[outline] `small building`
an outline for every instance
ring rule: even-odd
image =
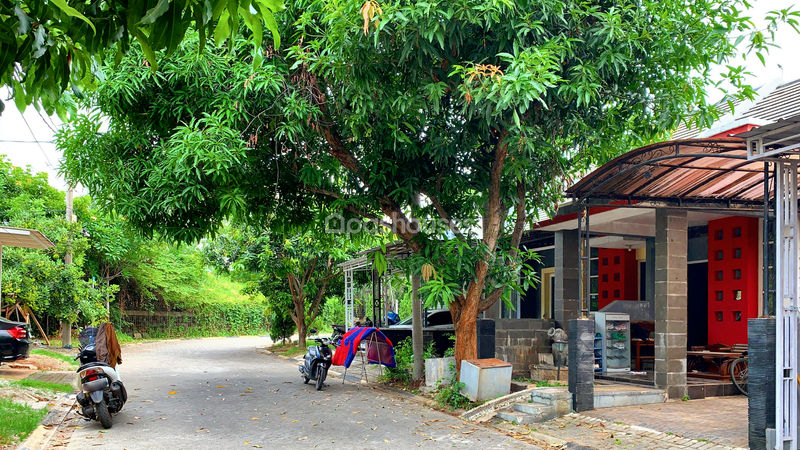
[[[551,360],[547,330],[551,325],[568,329],[568,320],[579,316],[581,299],[581,254],[588,255],[588,310],[628,313],[638,332],[655,337],[655,347],[643,361],[631,361],[634,366],[649,372],[653,384],[666,390],[671,398],[680,398],[687,393],[687,352],[694,347],[747,345],[747,319],[760,316],[774,286],[772,229],[763,219],[765,213],[764,194],[773,188],[763,182],[772,176],[764,162],[749,160],[745,140],[735,135],[800,113],[800,79],[789,83],[764,86],[755,101],[735,103],[735,113],[730,113],[726,103],[720,105],[722,116],[708,131],[680,127],[673,135],[674,139],[631,150],[592,172],[566,191],[571,201],[561,205],[553,218],[541,221],[525,234],[521,246],[537,251],[541,260],[533,261],[539,285],[514,298],[514,310],[499,303],[483,315],[496,320],[496,356],[513,363],[515,372]]]

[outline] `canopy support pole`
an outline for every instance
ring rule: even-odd
[[[775,195],[775,220],[776,232],[775,236],[776,310],[776,382],[775,423],[776,431],[775,448],[797,450],[798,405],[798,389],[797,378],[798,356],[797,352],[798,338],[798,239],[800,235],[798,231],[798,161],[779,160],[775,162],[776,166]]]

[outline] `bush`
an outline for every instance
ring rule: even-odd
[[[450,363],[452,374],[449,385],[441,386],[441,380],[437,381],[437,385],[438,391],[436,395],[436,400],[439,406],[449,408],[451,411],[457,409],[464,409],[471,406],[472,402],[468,398],[461,394],[460,390],[466,385],[462,382],[458,381],[458,374],[455,369],[455,365]]]
[[[399,382],[408,385],[412,379],[413,359],[413,343],[411,337],[407,337],[395,346],[395,354],[396,368],[386,368],[386,373],[381,377],[381,381],[388,382]],[[424,349],[423,358],[426,359],[435,357],[434,353],[433,342],[430,342],[428,346]]]
[[[292,319],[286,311],[276,307],[270,315],[270,327],[269,332],[271,340],[275,343],[279,340],[285,340],[290,337],[295,331],[296,327]]]

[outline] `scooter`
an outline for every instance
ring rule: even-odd
[[[117,371],[105,362],[97,362],[93,335],[86,343],[82,340],[79,354],[75,359],[80,359],[81,365],[77,370],[81,386],[81,391],[76,398],[81,407],[81,415],[87,420],[98,420],[105,429],[111,428],[113,423],[111,414],[119,412],[127,400],[127,393]]]
[[[320,391],[327,376],[327,373],[332,361],[332,351],[329,345],[337,345],[339,336],[339,331],[334,325],[334,335],[330,338],[323,338],[317,337],[312,339],[320,345],[316,346],[309,346],[303,360],[303,364],[299,365],[299,370],[304,380],[305,385],[311,380],[316,381],[316,390]],[[317,329],[310,329],[310,334],[317,334]]]

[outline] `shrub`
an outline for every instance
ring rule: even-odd
[[[452,374],[449,385],[441,386],[441,379],[437,383],[438,390],[436,396],[436,400],[439,406],[448,408],[451,410],[466,408],[473,403],[468,398],[461,394],[460,390],[466,385],[458,380],[458,374],[455,369],[455,365],[451,363],[450,367]]]

